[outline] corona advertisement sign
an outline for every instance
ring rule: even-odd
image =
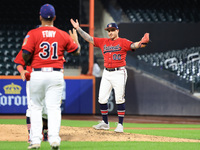
[[[81,76],[73,77],[75,76],[71,76],[69,77],[64,77],[65,81],[65,87],[63,90],[62,102],[61,106],[62,114],[94,114],[95,112],[95,82],[95,78],[92,76],[83,77]],[[20,76],[0,76],[0,114],[23,114],[25,115],[27,108],[26,83],[26,81],[22,81],[22,80]]]
[[[5,95],[6,94],[20,94],[21,92],[22,87],[18,85],[16,85],[13,83],[12,83],[9,85],[4,86]]]
[[[19,79],[0,79],[0,114],[25,114],[26,112],[27,107],[26,92],[26,83]]]

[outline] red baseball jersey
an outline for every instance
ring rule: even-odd
[[[19,64],[23,66],[24,67],[25,67],[25,63],[22,56],[22,50],[20,50],[20,51],[16,57],[14,61],[16,64]],[[30,73],[26,73],[25,76],[26,80],[29,81],[30,79],[30,74],[32,71],[32,70],[31,66],[26,66],[26,70]]]
[[[68,53],[70,53],[74,51],[78,48],[78,46],[69,35],[68,33],[59,29],[55,27],[47,26],[43,27],[40,27],[29,31],[24,40],[22,47],[23,50],[26,50],[32,53],[32,56],[31,67],[34,68],[50,67],[57,68],[63,68],[63,61],[64,53],[65,49]]]
[[[14,61],[16,64],[19,64],[23,66],[24,67],[25,67],[25,63],[23,57],[22,56],[22,52],[23,52],[21,49],[20,51],[17,55]],[[26,73],[25,76],[26,80],[29,81],[30,79],[30,75],[32,71],[32,70],[31,66],[26,66],[26,70],[30,73]],[[67,62],[66,61],[63,56],[63,63]]]
[[[126,66],[126,59],[127,51],[133,50],[131,49],[131,45],[134,42],[132,42],[124,38],[119,38],[115,40],[112,40],[108,38],[99,38],[95,37],[93,38],[94,42],[94,46],[100,48],[104,57],[104,67],[109,68],[115,68],[119,67]]]

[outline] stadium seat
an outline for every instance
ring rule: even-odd
[[[19,51],[20,50],[16,50],[14,49],[12,50],[11,51],[11,56],[16,57]]]
[[[150,54],[140,55],[137,56],[138,60],[146,62],[146,63],[156,67],[161,67],[159,68],[165,69],[175,74],[182,79],[192,82],[194,82],[194,84],[198,84],[199,81],[200,83],[200,57],[199,55],[200,51],[200,47],[190,47],[192,48],[187,48],[180,50],[173,50],[165,52],[157,53]]]
[[[200,4],[198,1],[194,0],[171,1],[160,0],[159,2],[156,0],[152,0],[150,1],[146,0],[140,1],[142,0],[136,0],[132,1],[128,0],[117,0],[117,6],[121,8],[124,13],[129,18],[131,22],[199,22],[200,20],[200,9],[199,11]],[[116,22],[120,22],[118,20],[119,16],[115,17],[112,7],[108,7],[108,1],[106,0],[101,0],[101,1],[103,5],[108,11]]]
[[[19,75],[21,74],[17,71],[13,71],[13,74],[11,75],[17,76],[15,75]]]
[[[14,62],[13,62],[16,56],[21,49],[24,37],[25,37],[29,30],[33,29],[39,24],[40,24],[38,11],[43,3],[44,2],[32,0],[28,1],[23,0],[23,5],[19,5],[17,1],[13,1],[9,0],[10,1],[4,1],[0,8],[6,8],[7,11],[0,13],[0,22],[1,20],[0,29],[0,75],[19,75],[18,71],[16,70],[16,66]],[[59,7],[59,11],[56,11],[56,15],[57,17],[55,22],[55,26],[63,30],[67,31],[73,27],[69,22],[70,18],[79,18],[80,12],[79,6],[80,0],[75,0],[70,2],[69,6],[67,1],[62,1],[62,3],[51,2],[57,10]],[[66,59],[68,62],[68,66],[76,67],[80,64],[79,61],[80,57],[72,56],[68,56],[65,54]],[[84,55],[88,55],[88,43],[83,41],[82,39],[81,46],[86,47],[82,51]],[[82,18],[81,22],[85,21],[86,15]],[[86,12],[82,11],[84,15],[84,13]],[[86,31],[88,32],[88,27]],[[88,23],[88,21],[84,23]]]
[[[6,71],[7,70],[0,70],[0,75],[5,75]]]

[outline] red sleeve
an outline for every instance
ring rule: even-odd
[[[25,63],[23,59],[22,54],[23,51],[21,49],[14,60],[15,63],[20,64],[24,67],[25,65]]]
[[[21,65],[24,67],[25,67],[25,63],[23,59],[22,54],[22,52],[24,51],[20,50],[16,57],[14,61],[16,64],[20,64]],[[30,79],[30,74],[32,71],[32,70],[30,66],[26,66],[26,70],[30,72],[28,73],[27,74],[26,72],[25,77],[28,82]]]
[[[66,34],[65,38],[66,37],[67,44],[65,48],[68,53],[70,53],[78,49],[78,46],[71,37],[68,33],[64,33]]]
[[[126,39],[124,39],[123,42],[124,49],[128,51],[132,50],[131,47],[131,45],[133,42]]]
[[[35,41],[33,33],[34,30],[30,30],[32,31],[29,31],[25,37],[23,42],[22,49],[26,50],[32,53],[34,50],[35,45]]]
[[[101,44],[104,42],[105,38],[101,38],[93,37],[94,45],[96,47],[101,47]]]

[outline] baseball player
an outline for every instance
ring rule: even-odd
[[[20,51],[16,57],[14,61],[17,65],[17,68],[20,73],[22,80],[25,81],[25,80],[27,81],[26,84],[27,103],[28,107],[26,111],[26,120],[28,132],[29,133],[28,140],[29,144],[31,142],[30,137],[30,132],[31,124],[30,115],[31,107],[30,109],[31,105],[30,92],[29,86],[30,82],[30,73],[32,72],[32,68],[30,66],[26,66],[26,70],[24,70],[24,68],[25,64],[23,59],[22,56],[22,50],[20,50]],[[48,141],[48,137],[47,132],[48,132],[47,119],[47,114],[46,107],[45,107],[44,107],[42,112],[43,116],[42,115],[43,125],[43,141]],[[44,105],[45,106],[45,102]]]
[[[23,51],[22,56],[25,62],[25,65],[31,65],[32,69],[30,80],[30,96],[32,101],[31,104],[31,143],[27,149],[36,149],[40,148],[41,141],[42,137],[42,118],[43,100],[45,101],[48,117],[48,140],[50,144],[52,149],[59,149],[61,140],[59,135],[61,120],[61,113],[60,102],[62,95],[64,85],[63,70],[63,59],[65,50],[69,53],[80,53],[80,46],[77,35],[75,30],[72,32],[70,31],[71,36],[66,32],[54,27],[54,22],[56,18],[55,14],[55,10],[53,6],[49,4],[44,4],[40,9],[40,16],[41,26],[38,28],[29,31],[26,36],[23,43],[22,48]]]
[[[145,33],[144,37],[138,42],[133,42],[128,40],[124,38],[120,38],[118,34],[119,33],[119,29],[116,23],[109,23],[105,29],[108,33],[109,38],[102,38],[92,37],[87,33],[80,28],[78,20],[76,20],[76,22],[72,19],[70,20],[73,26],[85,40],[97,47],[101,49],[104,59],[104,69],[100,86],[98,101],[100,104],[100,110],[102,115],[102,119],[103,119],[99,124],[92,126],[96,129],[100,129],[107,130],[109,129],[108,116],[108,107],[107,105],[108,101],[112,88],[114,88],[115,92],[115,96],[117,107],[118,118],[119,118],[118,124],[115,130],[113,131],[118,132],[123,132],[123,121],[125,113],[125,86],[127,78],[127,72],[125,67],[126,65],[126,60],[125,62],[127,51],[134,50],[140,48],[145,47],[149,41],[149,33]]]

